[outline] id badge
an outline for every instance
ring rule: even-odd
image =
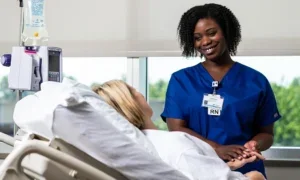
[[[203,107],[212,108],[219,109],[221,110],[223,105],[224,99],[224,98],[219,95],[211,94],[204,94],[203,101],[202,100],[202,105]]]
[[[220,116],[221,114],[221,109],[217,108],[208,108],[208,115],[216,116]]]

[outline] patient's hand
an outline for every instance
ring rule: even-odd
[[[235,159],[231,161],[227,162],[227,163],[231,170],[235,170],[239,168],[244,166],[246,163],[250,163],[256,161],[254,160],[260,159],[264,160],[265,159],[260,153],[252,151],[253,152],[249,152],[250,157],[248,157],[240,159]]]
[[[261,153],[260,152],[256,150],[247,149],[243,151],[243,155],[242,155],[234,159],[237,159],[242,160],[244,158],[248,158],[252,156],[253,152],[256,152],[256,155],[257,153],[260,154],[260,156],[257,156],[257,160],[264,160],[264,158],[265,157],[261,156]]]

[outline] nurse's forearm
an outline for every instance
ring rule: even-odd
[[[268,149],[272,146],[273,142],[273,135],[268,133],[260,133],[256,135],[252,140],[256,141],[258,145],[258,150],[260,151],[264,151]]]
[[[212,141],[205,138],[192,130],[188,128],[182,127],[181,127],[176,130],[181,131],[182,131],[187,133],[200,139],[204,141],[209,144],[215,149],[219,146],[218,144]]]

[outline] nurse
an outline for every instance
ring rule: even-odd
[[[205,4],[205,5],[193,7],[183,14],[178,27],[179,41],[185,57],[194,57],[198,55],[205,58],[204,62],[191,67],[185,68],[173,73],[169,82],[166,97],[165,107],[161,117],[166,121],[170,131],[182,131],[188,133],[205,141],[215,149],[219,157],[226,161],[236,158],[242,158],[245,148],[259,152],[269,149],[273,142],[273,130],[274,122],[281,117],[277,108],[276,101],[272,90],[270,84],[265,76],[259,72],[251,68],[232,60],[231,56],[236,55],[237,47],[241,39],[241,30],[239,22],[232,12],[224,6],[216,4]],[[244,174],[251,171],[256,170],[260,172],[266,176],[263,161],[260,160],[246,165],[238,170]]]

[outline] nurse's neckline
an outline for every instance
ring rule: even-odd
[[[221,68],[228,68],[230,69],[236,62],[231,59],[230,58],[227,62],[221,63],[217,63],[210,61],[206,61],[208,60],[199,63],[203,64],[201,65],[204,66],[206,68],[212,68],[210,67]]]
[[[225,67],[228,68],[227,73],[226,71],[223,75],[223,77],[219,78],[214,78],[209,71],[205,65],[203,63],[205,62],[201,62],[198,64],[205,72],[206,73],[207,73],[212,81],[215,81],[222,82],[228,75],[229,74],[232,72],[232,68],[233,70],[235,66],[239,64],[238,62],[234,61],[233,60],[229,67],[227,64]]]

